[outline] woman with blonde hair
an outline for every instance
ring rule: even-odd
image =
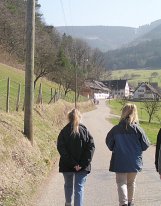
[[[119,206],[130,206],[134,205],[134,200],[135,184],[137,172],[141,172],[143,163],[142,160],[142,152],[146,150],[149,146],[149,141],[144,132],[143,129],[138,126],[138,119],[137,108],[135,104],[128,103],[123,107],[121,116],[119,124],[113,127],[108,133],[106,139],[106,143],[108,147],[112,152],[112,154],[109,171],[116,173],[116,180],[118,191],[119,202]]]
[[[65,206],[71,206],[72,204],[73,186],[74,188],[74,206],[83,206],[84,185],[86,180],[87,174],[90,173],[91,169],[91,163],[95,148],[93,138],[87,129],[84,125],[80,123],[81,118],[81,114],[80,113],[77,109],[73,109],[70,113],[69,111],[68,118],[69,122],[61,131],[58,137],[57,146],[60,155],[59,168],[59,172],[63,173],[65,184],[64,183],[65,201]]]

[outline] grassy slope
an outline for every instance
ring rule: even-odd
[[[140,120],[140,124],[144,129],[152,144],[155,144],[156,142],[157,133],[158,133],[160,126],[160,122],[156,123],[157,119],[154,118],[152,122],[152,123],[149,124],[148,121],[148,116],[145,111],[140,109],[141,107],[142,109],[142,107],[141,103],[137,102],[133,102],[137,105],[139,118]],[[109,105],[109,102],[107,102],[111,109],[111,111],[113,114],[120,115],[121,113],[121,107],[122,107],[120,103],[116,100],[111,100]],[[114,124],[117,124],[119,120],[118,118],[114,118],[112,120],[111,118],[111,122]],[[161,111],[157,112],[160,114],[161,114]]]
[[[48,173],[57,157],[56,146],[56,140],[58,133],[62,127],[66,122],[66,115],[69,110],[75,106],[71,103],[68,103],[62,100],[61,100],[54,104],[41,106],[36,106],[34,110],[34,146],[32,147],[28,140],[24,137],[23,132],[23,112],[15,112],[8,114],[4,112],[0,112],[0,175],[0,191],[3,193],[0,196],[0,201],[2,201],[4,206],[24,206],[29,205],[28,201],[31,199],[30,197],[37,187],[42,181]],[[85,103],[80,103],[80,108],[87,111],[92,107],[90,102]]]
[[[1,64],[0,65],[0,108],[1,110],[5,110],[6,106],[5,107],[6,102],[7,86],[7,82],[8,76],[10,79],[10,111],[15,111],[17,98],[18,89],[18,85],[19,83],[21,84],[20,107],[22,110],[24,99],[24,75],[24,71],[20,70]],[[47,104],[50,100],[51,96],[51,87],[53,90],[53,94],[55,91],[55,89],[58,90],[58,85],[53,83],[54,82],[46,81],[48,80],[42,78],[38,81],[35,92],[35,102],[36,102],[38,95],[39,85],[41,81],[42,85],[43,102]],[[64,99],[70,102],[74,101],[74,91],[73,93],[72,91],[68,93],[66,98]],[[86,100],[81,95],[79,100]],[[64,92],[62,91],[61,91],[62,93]]]
[[[31,198],[31,196],[35,191],[37,187],[47,175],[51,168],[58,155],[56,151],[56,139],[59,132],[62,127],[66,122],[66,115],[69,110],[75,106],[71,103],[68,103],[62,100],[60,100],[54,104],[45,104],[41,106],[39,105],[35,106],[34,111],[34,146],[32,147],[29,141],[24,137],[23,132],[23,123],[24,115],[22,111],[16,112],[12,112],[8,114],[1,110],[0,111],[0,175],[0,204],[2,203],[3,206],[24,206],[29,205],[29,201]],[[5,80],[5,81],[1,81],[0,88],[0,92],[4,94],[4,90],[2,87],[6,88],[5,82],[6,82],[6,79],[9,75],[13,82],[20,82],[24,85],[24,73],[25,72],[8,67],[1,64],[0,67],[0,80]],[[78,104],[78,105],[82,111],[86,111],[92,108],[91,102],[86,102]],[[44,90],[56,86],[50,82],[46,80],[42,80]],[[14,92],[10,95],[14,98]]]
[[[21,84],[21,100],[20,104],[22,109],[24,98],[24,79],[25,79],[24,75],[24,71],[13,68],[2,64],[0,64],[0,98],[1,102],[0,109],[1,109],[5,110],[5,106],[7,89],[7,82],[8,76],[10,79],[10,110],[13,111],[15,110],[16,101],[17,99],[18,88],[18,84]],[[47,103],[50,99],[50,94],[51,88],[56,89],[57,89],[58,86],[55,84],[51,82],[44,79],[41,79],[43,90],[43,101]],[[35,102],[37,99],[38,93],[38,89],[40,81],[39,81],[36,88],[35,95]]]
[[[137,86],[139,82],[149,82],[150,79],[150,82],[158,82],[158,85],[161,86],[161,69],[149,70],[138,70],[130,69],[128,70],[117,70],[112,72],[112,77],[110,78],[115,79],[129,79],[129,83],[130,83],[135,86]],[[158,74],[156,78],[151,78],[151,74],[155,72],[159,73]],[[124,78],[125,76],[126,74],[126,78]]]

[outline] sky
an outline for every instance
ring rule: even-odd
[[[156,20],[161,19],[161,0],[39,0],[41,7],[40,11],[43,15],[44,20],[48,25],[59,26],[96,26],[100,25],[109,26],[123,26],[138,27],[143,25],[148,24]]]

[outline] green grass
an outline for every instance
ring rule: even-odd
[[[137,86],[139,82],[158,82],[158,85],[161,86],[161,69],[149,70],[142,70],[130,69],[128,70],[120,70],[112,71],[112,74],[111,79],[128,79],[128,81],[131,85],[136,86]],[[156,72],[159,74],[155,77],[154,76],[153,78],[152,73]]]
[[[20,104],[20,110],[22,109],[24,102],[25,79],[25,72],[21,70],[16,69],[2,64],[0,64],[0,109],[5,111],[6,107],[7,85],[7,79],[10,78],[10,111],[15,111],[16,107],[17,98],[18,92],[18,87],[20,83],[21,85]],[[55,83],[42,78],[42,79],[38,81],[36,87],[34,96],[34,100],[35,102],[37,101],[39,88],[40,82],[42,83],[42,89],[43,103],[49,103],[49,102],[51,98],[51,88],[53,89],[53,93],[54,95],[56,89],[58,92],[58,85]],[[61,91],[62,96],[66,101],[70,102],[74,102],[74,93],[73,91],[69,92],[65,98],[63,96],[63,91]],[[84,97],[80,96],[79,101],[83,101],[88,100]]]
[[[16,201],[14,197],[10,197],[6,198],[5,203],[4,201],[4,206],[16,206]]]
[[[144,108],[144,106],[142,102],[131,102],[130,100],[130,103],[134,103],[137,106],[139,119],[144,121],[148,121],[149,117],[148,114]],[[121,114],[122,105],[119,102],[119,100],[110,100],[110,103],[108,100],[107,103],[110,107],[111,108],[111,112],[114,114],[119,115]],[[154,115],[152,121],[153,122],[158,122],[158,118]],[[157,113],[157,114],[160,120],[161,118],[161,107],[160,109]]]
[[[156,138],[161,125],[160,124],[159,122],[156,122],[157,120],[155,117],[151,123],[148,123],[148,116],[144,110],[140,108],[142,108],[142,104],[139,102],[134,102],[137,106],[138,110],[138,114],[141,120],[140,121],[140,125],[144,130],[152,144],[155,144],[156,142]],[[122,107],[120,103],[116,100],[111,100],[109,104],[109,102],[106,103],[110,106],[112,114],[120,115],[121,113],[121,109]],[[119,120],[119,116],[118,118],[112,118],[111,117],[110,122],[114,125],[118,124]],[[161,114],[161,111],[158,112]]]
[[[6,99],[7,93],[7,79],[10,78],[10,109],[11,111],[15,111],[17,98],[18,92],[18,88],[19,84],[21,84],[20,103],[20,108],[22,109],[24,101],[24,95],[25,85],[24,87],[25,81],[25,75],[24,71],[9,67],[5,65],[0,64],[0,75],[1,73],[0,80],[0,101],[1,99],[0,109],[5,110]],[[57,89],[58,86],[55,84],[44,79],[41,80],[42,84],[43,98],[43,102],[48,103],[50,99],[51,95],[51,88],[53,88],[53,90]],[[40,81],[37,84],[37,86],[35,92],[35,98],[34,96],[35,102],[36,102],[38,95],[38,93]]]

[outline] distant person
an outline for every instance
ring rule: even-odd
[[[95,97],[94,97],[93,101],[95,105],[98,105],[99,104],[99,100]]]
[[[84,187],[85,181],[86,183],[87,174],[90,173],[91,169],[91,163],[95,148],[94,142],[93,138],[87,129],[84,125],[80,123],[81,117],[80,113],[77,109],[73,109],[68,115],[68,118],[69,122],[61,131],[58,137],[57,148],[59,152],[60,156],[59,167],[59,172],[63,173],[65,184],[64,183],[65,201],[65,206],[71,206],[72,204],[73,186],[74,188],[74,206],[83,206]]]
[[[138,125],[138,118],[137,109],[136,105],[127,103],[124,107],[123,106],[120,122],[109,131],[106,138],[106,143],[109,149],[112,151],[112,155],[109,170],[116,173],[116,180],[118,191],[119,202],[119,206],[130,206],[134,205],[134,199],[135,185],[136,177],[137,173],[141,171],[143,163],[142,160],[142,151],[145,151],[149,146],[149,141],[144,132]]]
[[[160,176],[160,180],[161,178],[161,149],[160,151],[161,145],[161,129],[160,129],[157,136],[156,147],[155,157],[155,161],[156,171],[159,172]]]
[[[95,105],[97,100],[95,96],[94,95],[93,101]]]

